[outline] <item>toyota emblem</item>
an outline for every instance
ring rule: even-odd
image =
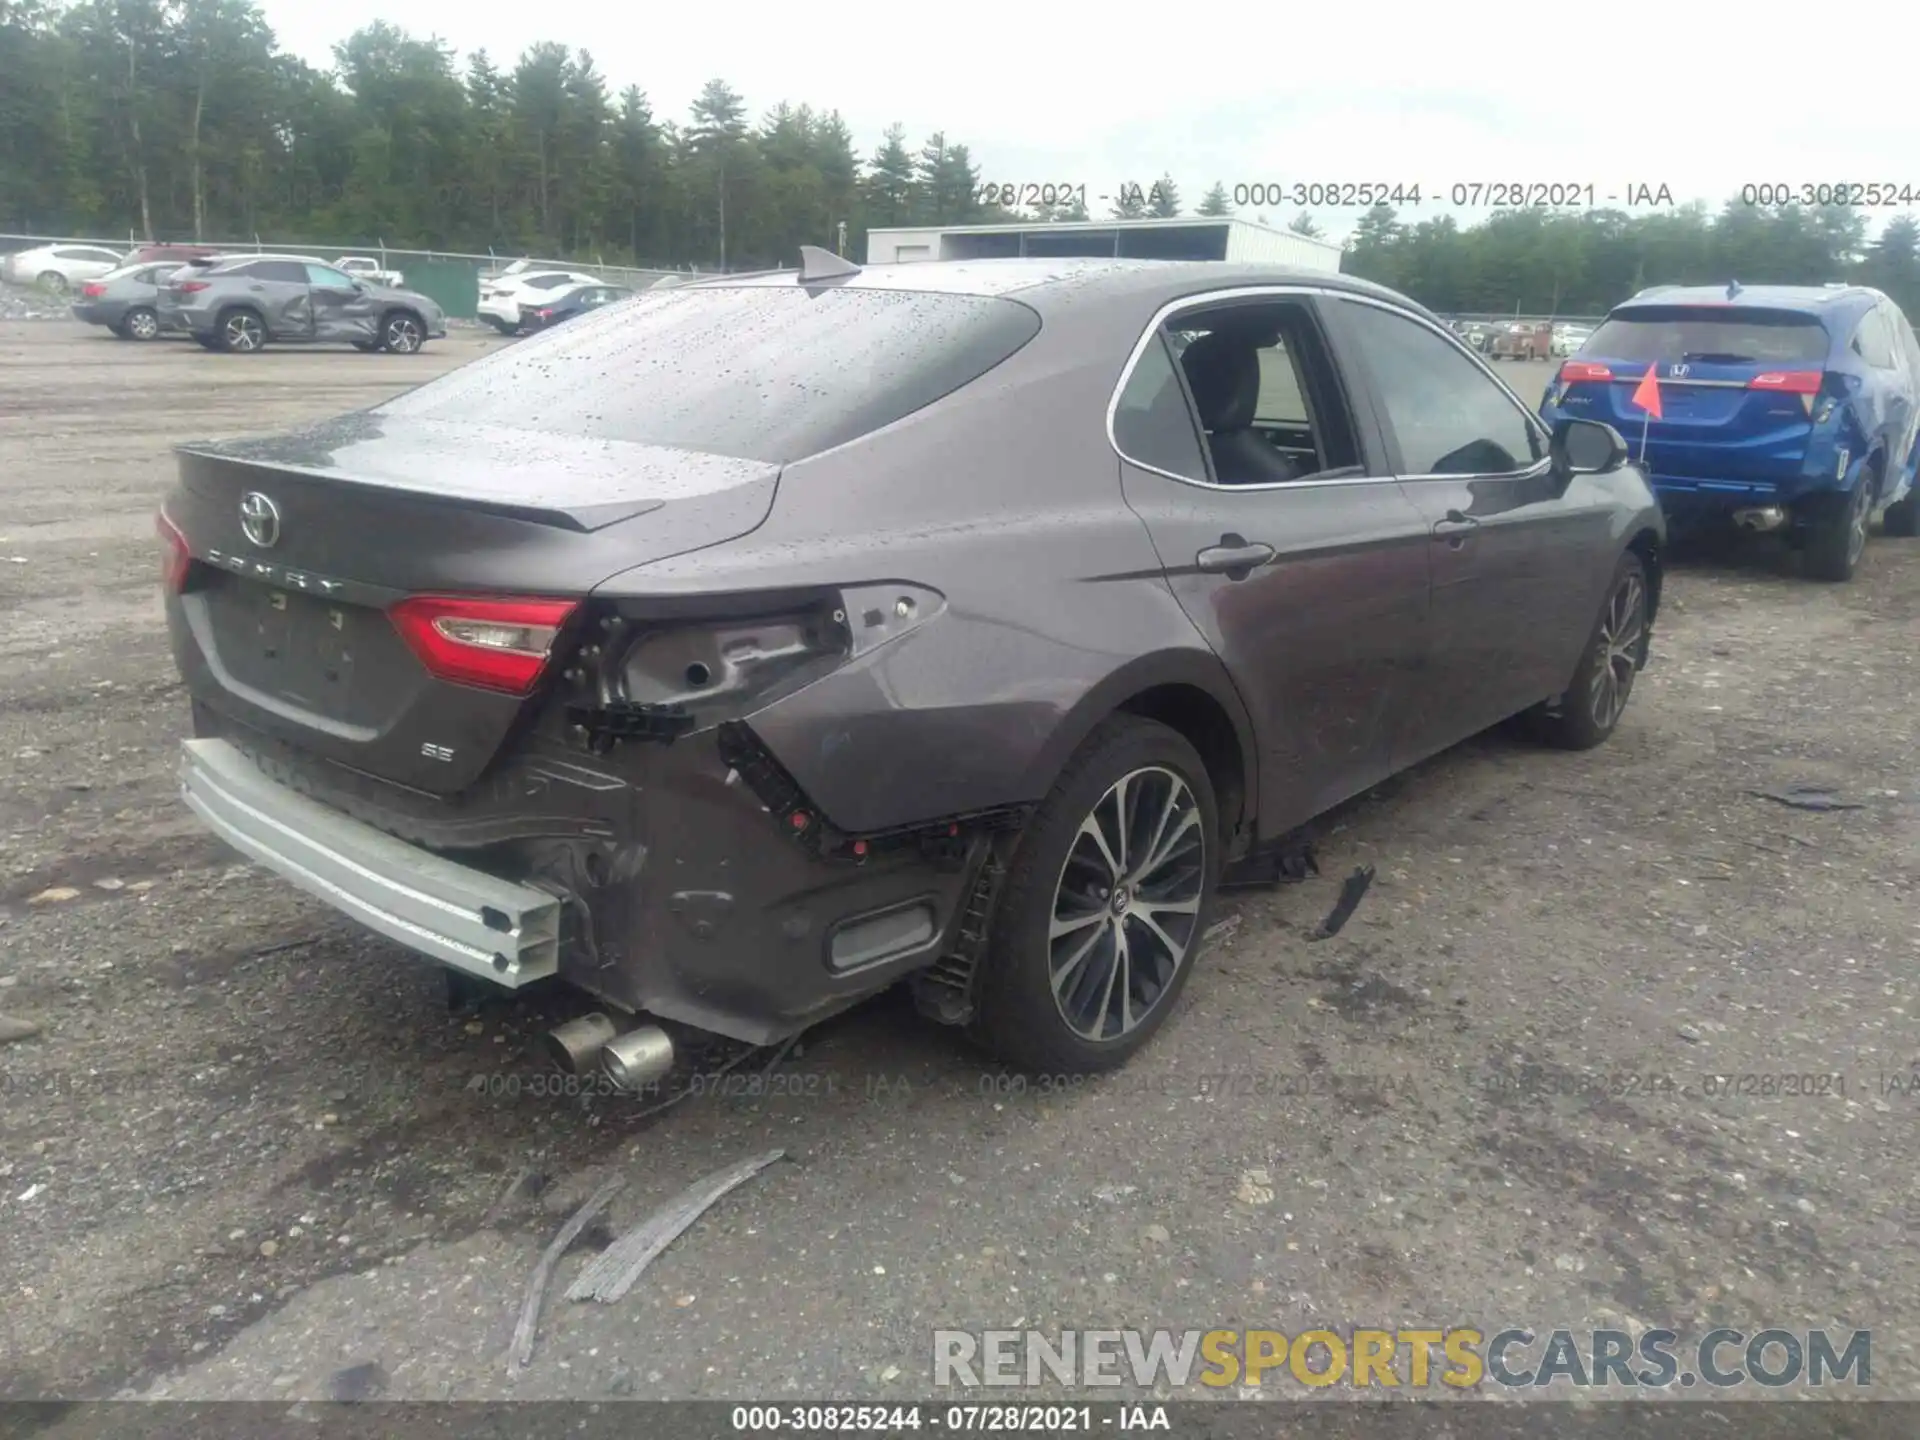
[[[247,539],[257,547],[270,549],[279,539],[281,524],[280,512],[274,502],[263,493],[253,491],[245,494],[240,501],[241,525]]]

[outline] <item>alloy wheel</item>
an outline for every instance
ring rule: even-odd
[[[410,317],[396,317],[389,322],[386,329],[386,345],[391,352],[399,354],[411,354],[419,349],[421,343],[420,328]]]
[[[128,316],[125,322],[127,330],[135,339],[144,341],[153,339],[158,334],[159,324],[156,316],[146,310],[136,310]]]
[[[250,353],[259,350],[264,342],[264,332],[260,322],[252,315],[244,313],[230,316],[222,330],[227,348],[237,353]]]
[[[1590,691],[1590,707],[1593,720],[1603,731],[1612,728],[1624,711],[1637,669],[1646,631],[1646,590],[1640,574],[1634,573],[1623,576],[1608,602],[1596,641],[1602,662],[1595,670]]]
[[[1133,770],[1110,786],[1079,826],[1056,885],[1049,929],[1049,978],[1062,1020],[1080,1037],[1097,1042],[1112,1041],[1131,1032],[1156,1010],[1196,945],[1208,859],[1203,811],[1187,782],[1171,769],[1155,766]]]

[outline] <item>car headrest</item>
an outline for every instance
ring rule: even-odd
[[[1252,425],[1262,382],[1257,347],[1250,336],[1221,331],[1204,335],[1187,346],[1181,358],[1202,424],[1210,432],[1242,430]]]

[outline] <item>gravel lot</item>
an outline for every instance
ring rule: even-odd
[[[1872,1327],[1876,1393],[1913,1396],[1915,1102],[1883,1084],[1920,1063],[1914,1028],[1920,824],[1911,678],[1920,659],[1920,545],[1876,538],[1857,585],[1817,586],[1764,544],[1684,561],[1672,577],[1652,663],[1613,742],[1569,758],[1493,733],[1434,760],[1326,821],[1319,879],[1241,898],[1173,1024],[1125,1075],[1063,1094],[1001,1094],[979,1058],[889,996],[816,1032],[782,1067],[790,1095],[696,1099],[651,1119],[630,1102],[533,1095],[538,1038],[566,1001],[450,1014],[437,974],[220,849],[177,802],[170,767],[186,712],[163,641],[150,519],[179,439],[282,425],[372,402],[502,342],[465,331],[408,360],[327,350],[216,358],[185,344],[132,346],[48,319],[0,328],[0,1011],[45,1027],[0,1055],[0,1396],[321,1396],[338,1369],[377,1362],[389,1397],[926,1396],[933,1325],[1574,1325]],[[607,1219],[621,1229],[703,1173],[773,1145],[794,1157],[720,1203],[611,1308],[549,1300],[535,1361],[511,1383],[501,1357],[530,1269],[565,1213],[610,1176],[627,1177]],[[1703,1094],[1703,1076],[1843,1074],[1845,1095]],[[1308,944],[1346,872],[1370,862],[1379,879],[1342,935]],[[1792,785],[1829,785],[1861,808],[1810,814],[1749,793]],[[1540,1065],[1541,1091],[1493,1089],[1520,1064]],[[1531,401],[1547,369],[1503,371]]]

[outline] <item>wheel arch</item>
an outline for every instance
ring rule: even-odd
[[[1191,651],[1167,651],[1131,660],[1090,689],[1057,725],[1031,764],[1024,792],[1039,796],[1049,793],[1070,760],[1102,721],[1120,712],[1158,721],[1179,733],[1199,752],[1213,786],[1229,856],[1252,834],[1258,785],[1257,751],[1251,718],[1225,669],[1214,655]]]
[[[232,316],[241,313],[249,314],[259,321],[264,332],[270,331],[265,314],[258,306],[246,301],[231,301],[221,306],[215,317],[213,331],[217,335]]]
[[[1664,548],[1654,528],[1649,525],[1639,529],[1629,540],[1625,549],[1639,557],[1645,571],[1647,584],[1647,620],[1650,625],[1658,615],[1664,579]]]

